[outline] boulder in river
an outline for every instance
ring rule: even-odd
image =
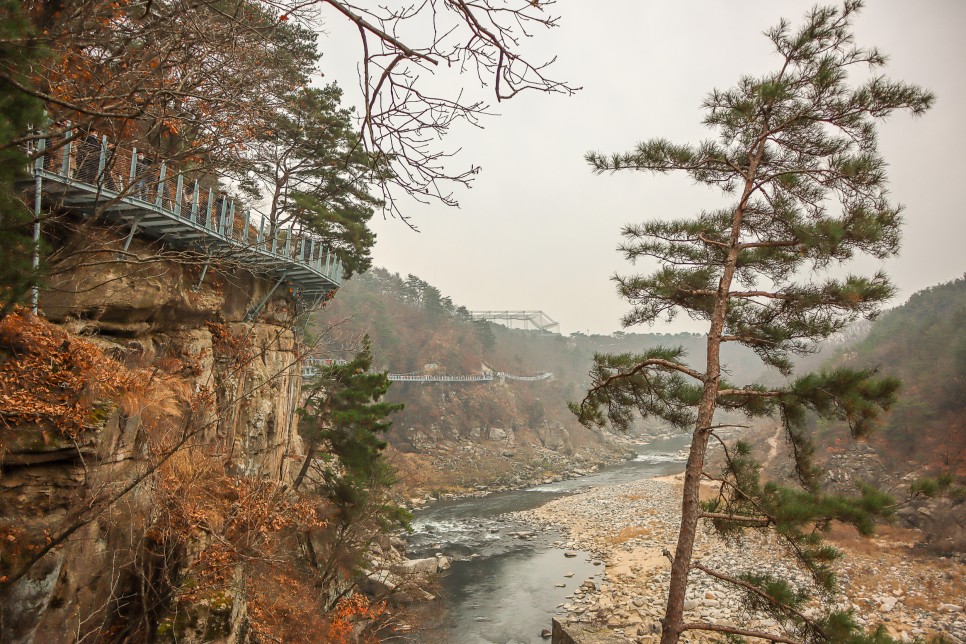
[[[449,558],[437,552],[436,556],[420,559],[405,559],[391,566],[391,572],[400,578],[412,580],[420,584],[430,583],[434,581],[437,574],[441,571],[448,569],[451,563]]]

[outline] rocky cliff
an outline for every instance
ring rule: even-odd
[[[135,240],[126,252],[108,230],[63,230],[51,264],[51,280],[41,299],[41,319],[21,311],[4,319],[0,349],[2,444],[0,487],[0,538],[2,542],[2,631],[4,641],[68,641],[108,635],[117,641],[139,641],[168,633],[179,641],[195,639],[238,640],[251,619],[245,573],[237,558],[225,557],[218,571],[221,595],[175,594],[173,581],[211,573],[192,568],[210,552],[215,535],[241,535],[237,506],[246,499],[265,501],[289,480],[303,450],[295,425],[300,383],[292,300],[280,292],[251,320],[247,318],[273,284],[226,261],[206,268],[199,257],[173,253],[157,243]],[[248,544],[261,528],[246,524]]]
[[[425,384],[396,383],[390,393],[391,399],[405,404],[406,408],[398,417],[389,436],[392,457],[400,472],[403,489],[413,495],[484,488],[490,489],[514,488],[529,484],[585,474],[606,463],[614,462],[630,452],[618,437],[584,427],[575,422],[564,405],[559,383],[544,382],[524,383],[515,382],[487,384]],[[546,409],[543,400],[555,402],[555,408]]]

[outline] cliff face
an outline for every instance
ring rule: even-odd
[[[406,407],[395,419],[388,440],[393,450],[392,459],[400,472],[401,486],[411,496],[437,491],[460,491],[480,486],[514,487],[586,472],[602,464],[617,461],[627,450],[615,437],[578,425],[562,403],[561,383],[542,381],[532,383],[450,384],[395,383],[389,396],[392,401],[405,403]]]
[[[279,291],[252,321],[245,319],[275,284],[238,268],[219,271],[185,256],[175,257],[156,244],[136,240],[125,254],[116,240],[76,231],[62,241],[64,249],[87,249],[78,253],[63,252],[40,304],[47,321],[22,312],[6,319],[0,354],[0,369],[4,369],[0,502],[3,641],[73,641],[95,633],[129,641],[170,632],[186,642],[194,637],[237,641],[247,613],[244,572],[228,560],[225,585],[231,589],[218,602],[202,601],[195,611],[173,618],[158,607],[173,606],[171,577],[182,578],[204,548],[204,541],[162,552],[162,546],[174,542],[160,533],[232,520],[178,508],[178,497],[204,487],[205,467],[214,464],[244,486],[289,482],[303,449],[295,427],[300,381],[290,299]]]

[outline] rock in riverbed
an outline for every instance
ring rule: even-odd
[[[575,550],[590,551],[593,561],[601,561],[606,568],[601,582],[576,588],[554,621],[566,630],[581,629],[581,641],[653,643],[663,614],[671,565],[661,552],[674,549],[679,523],[680,487],[670,480],[650,479],[594,489],[554,500],[538,508],[512,515],[516,519],[563,530],[571,538],[560,544],[566,558],[577,557]],[[881,622],[899,640],[942,634],[951,642],[966,643],[966,622],[961,604],[949,602],[966,576],[966,563],[961,561],[911,558],[904,544],[881,544],[872,554],[848,553],[837,569],[845,594],[836,608],[855,610],[860,620],[871,628]],[[769,573],[817,593],[807,573],[794,566],[772,534],[750,533],[738,544],[729,544],[707,530],[700,530],[695,544],[694,557],[710,568],[732,575],[753,571]],[[766,615],[748,615],[736,590],[706,575],[693,573],[685,603],[685,620],[709,622],[780,633],[780,625]],[[688,635],[690,643],[711,641],[702,635]]]

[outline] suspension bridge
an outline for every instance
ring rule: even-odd
[[[498,322],[512,329],[513,322],[520,322],[523,330],[534,330],[552,333],[559,333],[559,324],[542,311],[508,311],[489,310],[487,311],[469,311],[470,319],[476,320]]]
[[[445,383],[452,383],[489,382],[510,380],[515,381],[526,381],[530,382],[548,380],[553,379],[553,372],[543,372],[530,376],[521,376],[500,372],[489,371],[479,374],[457,375],[407,373],[387,373],[388,380],[396,382]],[[322,358],[307,358],[303,360],[302,373],[303,378],[311,378],[319,375],[323,368],[334,365],[344,365],[348,362],[342,359]]]
[[[229,259],[254,272],[274,278],[274,286],[249,314],[249,319],[254,318],[278,287],[287,282],[293,286],[293,292],[305,302],[316,304],[340,286],[343,270],[340,261],[321,239],[292,223],[286,227],[272,226],[262,214],[230,197],[218,186],[152,160],[136,149],[112,145],[107,138],[68,130],[64,135],[52,140],[40,138],[33,151],[36,155],[32,168],[35,215],[39,221],[44,203],[91,215],[103,216],[130,228],[123,248],[127,250],[136,232],[176,246],[192,247],[212,259]]]

